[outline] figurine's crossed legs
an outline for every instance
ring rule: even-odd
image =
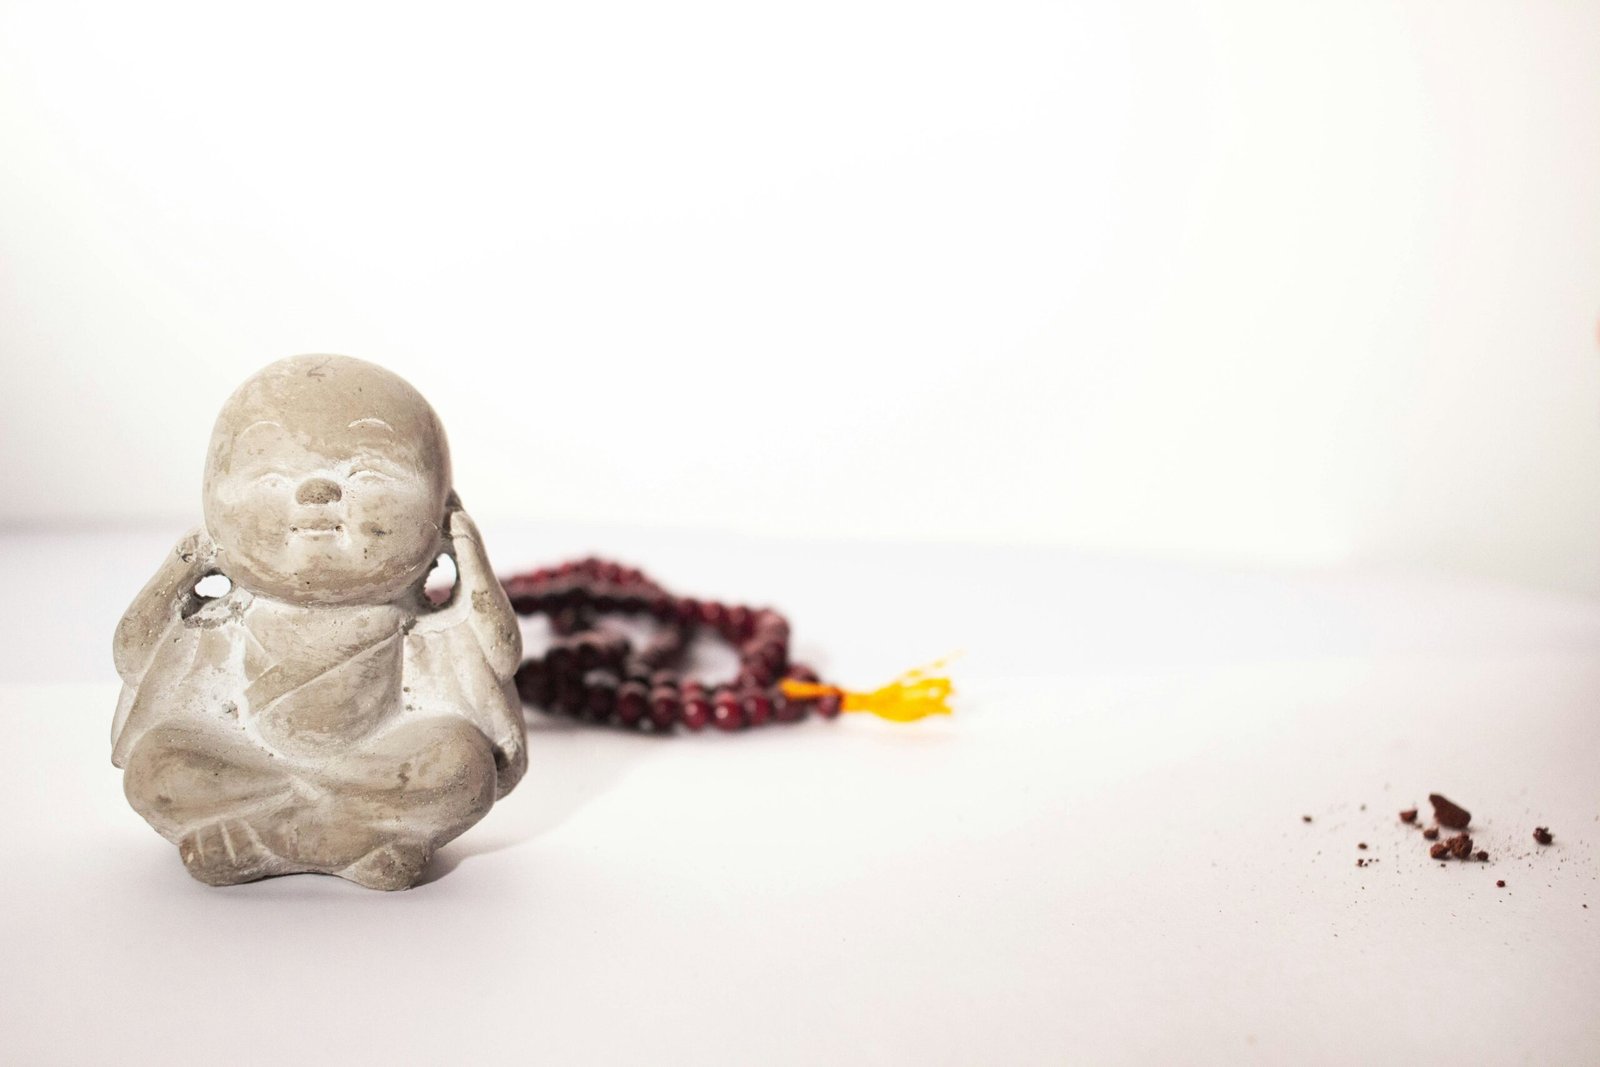
[[[333,873],[373,888],[400,889],[414,884],[437,846],[465,831],[488,811],[495,797],[496,768],[490,745],[475,727],[451,715],[403,721],[339,759],[335,776],[265,752],[237,729],[164,724],[143,735],[129,755],[123,786],[131,805],[178,848],[185,865],[196,878],[213,885],[234,884],[274,875],[301,872]]]

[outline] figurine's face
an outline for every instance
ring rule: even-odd
[[[374,365],[343,357],[296,357],[273,364],[240,387],[219,416],[208,457],[204,503],[207,528],[223,552],[223,568],[231,580],[249,590],[296,603],[392,602],[426,576],[443,544],[442,524],[450,482],[448,452],[436,416],[419,394],[400,378]]]

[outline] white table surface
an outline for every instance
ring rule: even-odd
[[[1205,569],[1030,549],[785,543],[676,532],[507,526],[482,524],[502,572],[593,550],[630,559],[682,592],[774,604],[791,614],[800,653],[846,684],[869,684],[959,647],[957,716],[905,727],[864,719],[661,740],[530,716],[532,764],[524,784],[439,858],[426,885],[391,895],[306,875],[218,891],[191,881],[174,852],[123,802],[107,739],[117,688],[108,646],[117,617],[180,530],[14,531],[0,538],[8,610],[0,621],[0,830],[9,862],[0,883],[0,1059],[8,1063],[949,1063],[1291,1062],[1596,1063],[1600,1054],[1600,602],[1436,576]],[[1467,806],[1491,863],[1438,865],[1394,813],[1439,790]],[[1535,846],[1533,826],[1549,825],[1557,843]]]

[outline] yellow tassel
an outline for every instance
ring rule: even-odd
[[[834,695],[840,698],[842,710],[849,712],[867,712],[887,720],[898,722],[910,722],[932,715],[947,715],[952,713],[948,701],[953,692],[952,681],[947,677],[930,673],[941,668],[955,657],[947,657],[924,667],[908,671],[893,681],[871,692],[854,692],[830,685],[785,679],[780,683],[781,692],[790,699],[814,699],[821,696]]]

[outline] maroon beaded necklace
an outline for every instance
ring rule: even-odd
[[[948,712],[949,681],[917,670],[871,694],[854,693],[821,683],[813,669],[789,660],[790,623],[775,610],[672,595],[636,568],[590,557],[509,577],[502,582],[513,609],[520,615],[548,616],[555,639],[543,656],[526,658],[515,673],[516,687],[524,701],[544,710],[629,728],[669,732],[680,726],[698,732],[709,725],[728,732],[775,722],[795,723],[812,714],[833,720],[844,710],[865,710],[900,721]],[[710,687],[684,674],[683,661],[692,636],[699,628],[713,632],[736,649],[740,667],[735,681]],[[602,615],[648,617],[656,623],[655,635],[639,649],[626,636],[597,626]]]

